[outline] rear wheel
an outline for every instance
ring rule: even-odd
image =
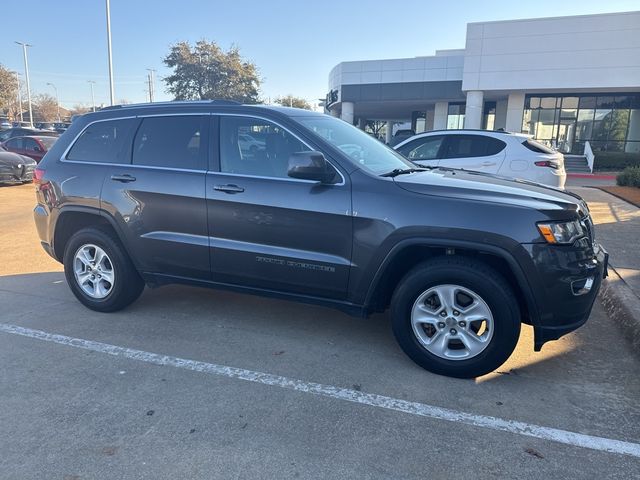
[[[90,309],[103,312],[110,312],[122,309],[134,302],[140,295],[144,288],[144,283],[119,241],[112,232],[96,228],[87,228],[79,231],[70,238],[65,248],[63,262],[67,281],[72,291],[78,300]]]
[[[422,263],[409,272],[399,284],[393,296],[391,309],[394,334],[405,353],[420,366],[434,373],[461,378],[472,378],[491,372],[505,362],[515,348],[520,332],[520,312],[512,290],[501,275],[485,264],[468,258],[442,257]]]

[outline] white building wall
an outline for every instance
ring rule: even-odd
[[[606,14],[476,23],[468,23],[462,90],[530,90],[534,91],[567,89],[640,90],[640,12]]]

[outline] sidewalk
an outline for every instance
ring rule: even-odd
[[[601,299],[610,316],[624,326],[636,347],[640,352],[640,209],[614,196],[595,188],[581,187],[568,187],[571,191],[577,193],[588,203],[595,226],[596,239],[609,253],[610,270],[608,279],[604,282],[601,292]]]

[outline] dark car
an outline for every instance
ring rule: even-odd
[[[29,157],[33,159],[39,163],[46,153],[53,145],[57,141],[57,137],[49,136],[24,136],[22,137],[13,137],[2,144],[5,150]]]
[[[389,145],[392,147],[414,136],[415,136],[415,131],[411,129],[400,129],[393,135]]]
[[[434,372],[457,377],[475,377],[494,370],[508,358],[517,343],[522,322],[534,326],[535,350],[586,323],[606,269],[607,255],[596,242],[588,207],[580,197],[536,184],[450,168],[419,168],[386,146],[345,122],[319,113],[279,107],[247,106],[219,101],[111,107],[79,117],[47,154],[35,172],[37,203],[34,214],[43,249],[63,264],[73,294],[88,308],[106,313],[124,308],[139,297],[144,287],[178,283],[215,287],[331,306],[360,317],[390,309],[392,329],[402,349],[419,365]],[[239,137],[259,131],[265,143],[265,150],[249,151]]]
[[[31,158],[14,153],[5,151],[4,149],[0,149],[0,184],[13,183],[24,183],[32,181],[33,173],[37,163]]]
[[[15,137],[26,136],[58,136],[58,133],[53,131],[33,129],[34,128],[19,127],[15,127],[6,130],[0,131],[0,143],[3,143],[10,139]]]

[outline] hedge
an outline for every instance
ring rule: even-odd
[[[622,170],[628,167],[640,167],[640,153],[610,152],[594,152],[595,156],[594,165],[594,170],[605,171],[617,171]]]
[[[640,188],[640,167],[626,167],[622,172],[617,175],[617,184],[620,186],[627,186],[636,187]]]

